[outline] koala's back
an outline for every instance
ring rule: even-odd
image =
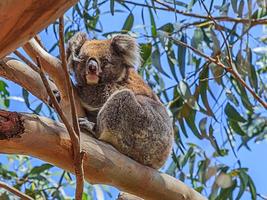
[[[136,95],[141,95],[146,96],[154,100],[159,102],[159,100],[158,98],[151,89],[143,80],[137,73],[134,69],[129,69],[129,76],[127,82],[126,80],[125,88],[132,90]]]
[[[131,69],[128,79],[123,85],[110,96],[107,102],[101,109],[97,118],[98,130],[97,130],[100,134],[100,139],[109,142],[120,151],[137,161],[145,165],[155,168],[159,168],[163,165],[171,150],[173,139],[172,123],[165,108],[159,100],[158,98],[149,87],[135,71]]]

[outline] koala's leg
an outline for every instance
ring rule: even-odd
[[[127,89],[125,89],[115,93],[109,98],[100,111],[97,118],[96,134],[98,138],[111,144],[121,152],[141,163],[158,169],[165,161],[171,149],[173,139],[172,130],[172,125],[165,109],[161,104],[147,97],[139,95],[136,96],[133,92]]]

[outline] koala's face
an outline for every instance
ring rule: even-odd
[[[119,35],[109,40],[88,40],[76,34],[69,42],[68,57],[70,57],[72,68],[75,74],[76,79],[78,83],[84,85],[84,84],[91,85],[114,82],[123,80],[126,75],[127,68],[134,66],[139,58],[138,46],[133,38],[129,36],[123,35]],[[79,39],[83,39],[80,42]],[[77,47],[77,44],[81,46]]]

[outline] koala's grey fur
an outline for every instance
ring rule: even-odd
[[[90,41],[86,39],[84,34],[78,33],[69,41],[68,57],[70,68],[72,68],[77,82],[76,87],[84,107],[87,111],[88,119],[96,124],[93,130],[96,137],[111,144],[122,153],[145,165],[158,169],[163,165],[171,150],[173,139],[173,133],[172,124],[165,108],[154,93],[134,70],[134,65],[138,63],[139,57],[139,49],[134,39],[129,36],[123,35],[117,36],[110,40],[99,41],[95,40]],[[98,84],[92,85],[86,84],[84,76],[85,76],[84,68],[86,67],[84,63],[75,63],[72,58],[77,56],[77,60],[82,59],[89,59],[92,57],[97,60],[99,64],[103,69],[102,75]],[[104,57],[110,64],[104,64]]]

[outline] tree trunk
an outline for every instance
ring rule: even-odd
[[[56,20],[59,16],[63,15],[65,11],[77,2],[77,0],[14,0],[0,0],[0,23],[1,27],[0,36],[0,58],[1,58],[10,53],[18,47],[22,45],[35,35],[40,31]]]

